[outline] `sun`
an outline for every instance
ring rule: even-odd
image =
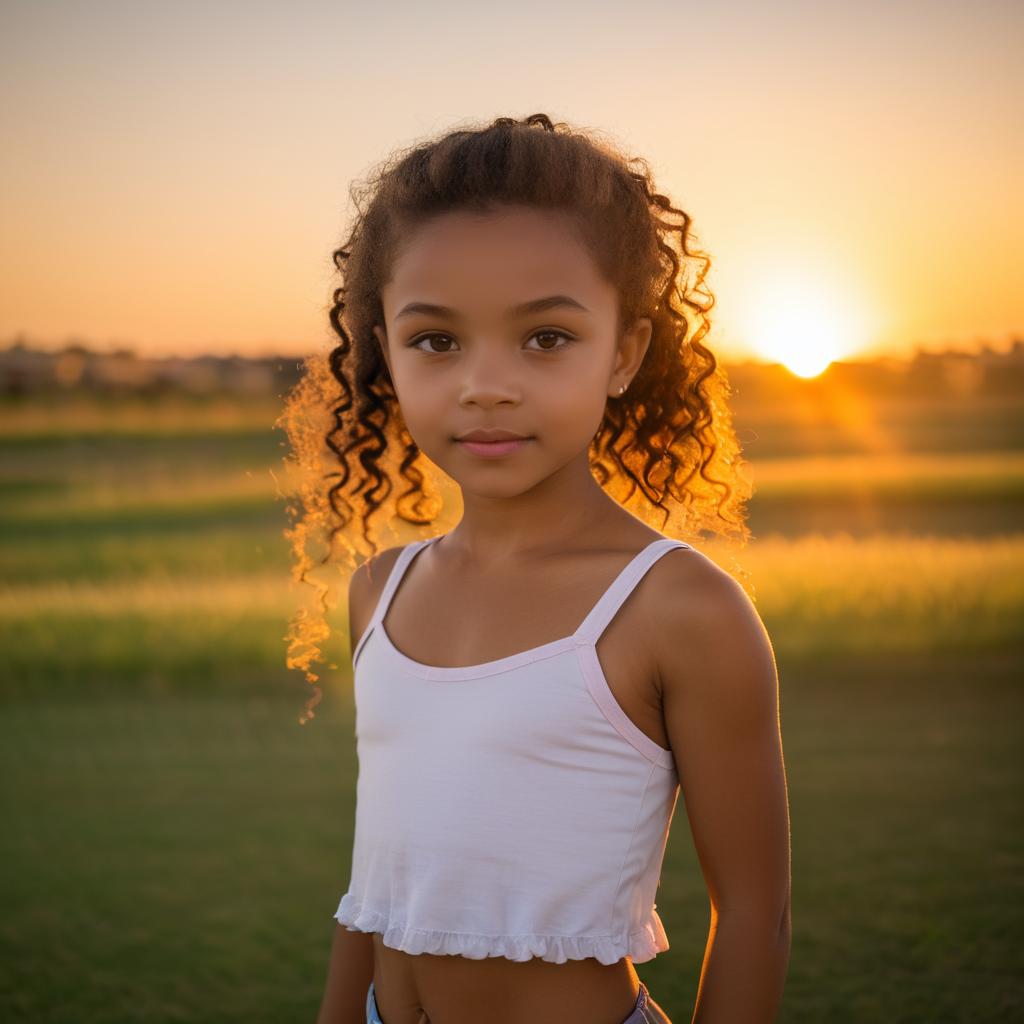
[[[817,376],[834,361],[862,347],[867,340],[863,316],[852,301],[843,297],[834,285],[805,271],[794,271],[767,279],[761,278],[748,295],[749,302],[744,319],[744,334],[751,347],[764,357],[783,364],[796,375],[807,378]]]

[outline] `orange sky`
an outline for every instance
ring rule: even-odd
[[[150,353],[301,351],[329,343],[326,310],[334,280],[330,258],[349,212],[348,186],[390,151],[460,124],[537,111],[609,134],[629,154],[648,158],[660,187],[693,216],[699,243],[715,260],[708,283],[717,296],[710,343],[726,356],[773,358],[787,345],[836,356],[987,341],[1000,348],[1024,333],[1023,77],[1014,60],[1024,41],[1024,5],[1014,2],[723,3],[701,12],[679,3],[534,4],[471,11],[464,3],[389,3],[386,19],[336,3],[278,5],[10,0],[0,10],[3,158],[0,168],[0,345],[21,331],[43,345],[78,337],[100,347],[125,344]]]

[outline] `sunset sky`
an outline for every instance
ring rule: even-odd
[[[389,4],[5,0],[0,8],[3,156],[0,166],[0,345],[21,331],[40,344],[57,345],[74,336],[102,348],[125,344],[146,352],[304,352],[330,344],[326,313],[335,279],[330,257],[350,214],[348,187],[392,151],[456,126],[537,112],[604,132],[626,152],[649,160],[658,186],[692,215],[699,245],[714,258],[708,284],[717,297],[709,343],[724,355],[797,361],[988,342],[1000,348],[1024,333],[1024,74],[1024,5],[1016,0],[963,2],[754,3],[635,3]]]

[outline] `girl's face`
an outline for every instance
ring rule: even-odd
[[[386,326],[374,328],[391,374],[406,425],[419,448],[467,491],[498,497],[521,492],[578,459],[586,460],[590,443],[601,424],[607,400],[633,379],[651,342],[651,319],[643,318],[617,339],[618,298],[615,288],[603,278],[566,215],[520,207],[504,207],[493,213],[459,212],[440,215],[416,231],[398,257],[381,295]],[[502,455],[492,448],[476,451],[458,437],[476,429],[511,431],[527,439]]]

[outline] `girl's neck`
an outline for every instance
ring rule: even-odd
[[[481,518],[468,511],[456,526],[433,545],[442,547],[446,553],[479,569],[490,567],[497,569],[510,564],[521,566],[532,559],[540,559],[581,546],[601,546],[601,538],[607,538],[612,545],[616,536],[627,538],[634,529],[648,529],[598,488],[601,496],[597,503],[577,506],[557,515],[547,515],[535,522],[529,517],[524,520],[503,515],[499,518],[484,514]]]

